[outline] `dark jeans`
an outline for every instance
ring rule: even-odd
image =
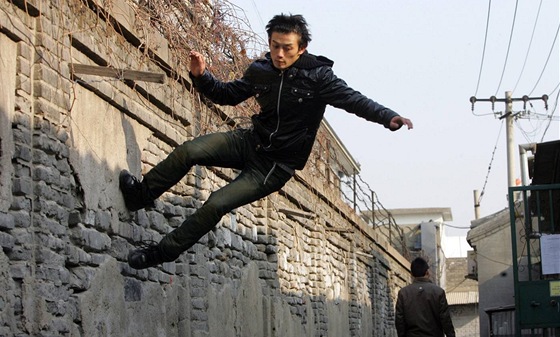
[[[207,201],[177,228],[163,238],[159,245],[161,251],[168,261],[175,260],[183,252],[192,246],[215,226],[225,214],[240,206],[245,205],[262,198],[280,189],[291,177],[294,173],[281,168],[271,160],[256,152],[254,140],[249,130],[238,129],[234,131],[204,135],[186,142],[179,146],[166,158],[145,175],[143,181],[144,186],[152,199],[157,198],[184,177],[193,165],[213,166],[227,168],[240,169],[241,173],[231,182],[223,187],[211,193]]]

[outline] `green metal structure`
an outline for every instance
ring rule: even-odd
[[[560,337],[560,184],[549,184],[514,187],[509,187],[509,203],[512,244],[515,304],[515,337],[527,336]]]

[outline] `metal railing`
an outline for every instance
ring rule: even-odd
[[[392,215],[383,205],[380,201],[378,196],[371,188],[368,183],[363,180],[358,173],[353,175],[344,177],[340,179],[341,191],[341,196],[344,201],[353,207],[354,211],[371,226],[383,236],[386,237],[391,246],[397,250],[400,254],[406,258],[410,258],[410,251],[407,246],[403,230],[396,222]]]
[[[560,245],[556,242],[560,241],[560,184],[549,184],[545,185],[509,187],[509,202],[512,248],[514,288],[515,300],[515,336],[560,336],[560,290],[553,290],[560,286],[560,269],[555,255]]]

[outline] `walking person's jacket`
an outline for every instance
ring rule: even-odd
[[[455,333],[445,292],[442,288],[434,284],[426,277],[416,277],[413,283],[401,289],[398,294],[395,317],[395,323],[398,337],[443,337],[444,335],[448,337],[455,337]]]

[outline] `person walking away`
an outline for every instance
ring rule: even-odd
[[[418,257],[411,262],[411,273],[414,279],[413,283],[401,289],[398,293],[396,307],[395,324],[398,337],[443,337],[444,335],[448,337],[455,337],[455,330],[452,321],[445,292],[443,289],[431,282],[430,277],[429,266],[425,259]]]

